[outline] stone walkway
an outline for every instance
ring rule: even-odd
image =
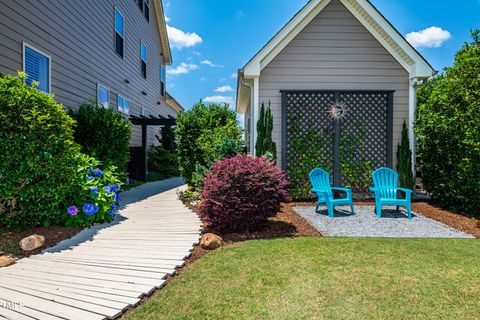
[[[30,319],[49,320],[68,319],[89,320],[112,319],[119,316],[128,308],[136,305],[142,297],[151,293],[163,285],[166,277],[175,273],[175,268],[183,266],[185,260],[191,253],[193,247],[199,240],[201,224],[196,214],[188,209],[177,199],[176,188],[184,183],[180,178],[146,184],[135,189],[122,193],[123,206],[116,220],[111,224],[99,225],[83,231],[75,237],[47,250],[41,254],[22,259],[12,266],[0,269],[0,319]]]
[[[319,231],[325,236],[358,237],[382,237],[405,238],[475,238],[470,235],[452,228],[439,222],[416,213],[412,212],[412,219],[408,220],[404,207],[397,213],[394,207],[384,207],[382,217],[378,218],[375,214],[375,210],[374,206],[355,206],[356,215],[352,217],[350,207],[337,207],[335,213],[334,219],[329,218],[325,210],[320,207],[320,213],[315,213],[315,207],[312,206],[308,207],[293,207],[294,210],[308,221]]]

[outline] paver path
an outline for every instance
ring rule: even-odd
[[[439,222],[416,213],[412,212],[412,219],[408,220],[404,207],[398,213],[394,207],[384,206],[382,213],[382,217],[378,218],[375,213],[375,207],[371,205],[361,205],[355,207],[356,216],[352,216],[349,206],[342,206],[336,207],[335,216],[333,219],[329,218],[323,207],[320,207],[320,213],[315,213],[315,207],[294,207],[293,209],[304,218],[325,236],[356,237],[383,237],[406,238],[472,238],[475,237],[457,230]]]
[[[92,320],[118,317],[126,309],[137,304],[141,298],[163,285],[166,277],[174,273],[176,268],[182,266],[185,260],[190,254],[194,244],[198,243],[201,225],[197,215],[188,209],[177,199],[176,188],[183,183],[181,179],[176,178],[163,181],[150,183],[122,194],[123,207],[114,223],[96,226],[85,230],[75,237],[47,250],[41,254],[22,259],[12,266],[0,269],[0,319],[31,319],[50,320],[67,319]]]

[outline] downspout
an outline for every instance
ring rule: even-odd
[[[254,89],[252,85],[247,82],[243,80],[243,73],[242,75],[239,79],[240,83],[245,86],[249,88],[250,88],[250,103],[248,111],[250,114],[250,121],[251,121],[249,137],[250,141],[249,140],[250,148],[250,152],[251,154],[255,154],[255,150],[254,149],[255,147],[253,137],[254,136],[253,131],[256,124],[254,120],[254,116],[253,115],[252,110],[254,103]]]

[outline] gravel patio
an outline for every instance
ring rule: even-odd
[[[293,208],[298,214],[304,218],[325,236],[352,237],[377,237],[400,238],[474,238],[473,236],[450,227],[432,219],[423,216],[412,211],[412,219],[408,220],[404,207],[398,213],[394,207],[385,206],[382,213],[382,217],[378,218],[375,214],[375,207],[372,205],[364,205],[355,207],[356,216],[352,216],[349,206],[340,206],[336,208],[334,220],[329,218],[325,208],[319,207],[319,213],[315,213],[315,206],[298,206]]]

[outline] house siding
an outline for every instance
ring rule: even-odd
[[[160,93],[160,79],[159,70],[162,62],[160,38],[153,8],[153,2],[150,0],[150,23],[146,20],[137,5],[136,1],[106,0],[101,1],[89,0],[76,1],[36,0],[0,0],[0,73],[16,75],[18,70],[22,70],[22,41],[42,51],[51,57],[51,91],[55,96],[56,100],[67,108],[76,109],[84,102],[97,99],[97,81],[110,89],[110,107],[117,109],[118,93],[129,100],[130,114],[139,115],[142,106],[148,115],[176,116],[176,111],[167,105],[165,99]],[[114,7],[118,7],[124,17],[125,50],[123,59],[117,55],[114,49]],[[142,40],[147,46],[147,79],[142,78],[140,60],[140,44]],[[134,126],[131,144],[141,145],[141,127]],[[155,135],[160,128],[149,127],[148,144],[156,143]],[[148,94],[143,96],[142,90]],[[129,83],[124,83],[127,78]]]
[[[408,121],[409,99],[409,76],[407,72],[348,10],[339,0],[333,0],[261,71],[259,82],[259,101],[267,104],[270,100],[274,119],[273,139],[277,146],[278,165],[282,166],[282,108],[280,90],[394,90],[393,121],[393,154],[394,166],[396,162],[396,146],[400,140],[403,121]]]

